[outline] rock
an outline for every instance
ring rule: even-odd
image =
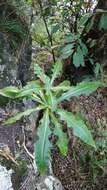
[[[3,190],[13,190],[12,185],[11,178],[12,170],[7,170],[6,167],[4,167],[0,165],[0,189]]]
[[[26,178],[21,185],[20,189],[18,190],[64,190],[64,189],[61,183],[58,178],[54,177],[54,175],[50,174],[42,176],[37,172],[37,168],[36,167],[34,171],[34,168],[29,167],[27,176],[26,177]]]
[[[26,41],[25,46],[24,44],[24,49],[23,49],[21,44],[19,45],[21,50],[21,54],[18,48],[18,50],[17,50],[20,56],[17,60],[17,55],[14,54],[14,51],[12,51],[8,40],[5,33],[0,32],[0,42],[2,46],[2,49],[0,51],[0,88],[10,85],[17,85],[20,80],[22,84],[26,82],[29,78],[30,74],[29,70],[31,62],[31,41]]]
[[[1,27],[0,34],[0,88],[11,85],[19,85],[20,81],[23,85],[27,82],[25,81],[30,79],[30,69],[32,48],[32,41],[30,33],[30,28],[32,20],[32,10],[30,6],[24,5],[24,1],[23,0],[19,1],[11,1],[3,0],[3,3],[0,4],[0,29]],[[23,11],[23,17],[20,12],[17,8],[17,6],[20,6],[20,2],[24,10]],[[5,26],[9,25],[9,27],[8,28]],[[18,28],[17,30],[15,29]]]
[[[37,188],[35,189],[40,190],[64,190],[63,186],[62,186],[60,181],[55,177],[51,175],[47,176],[43,178],[41,177],[40,181],[38,181],[37,186]]]

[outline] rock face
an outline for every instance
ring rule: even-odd
[[[0,32],[0,46],[1,44],[0,53],[0,88],[5,87],[3,86],[7,86],[11,84],[15,84],[13,83],[15,82],[17,77],[17,73],[18,67],[16,63],[16,59],[14,55],[12,55],[8,41],[8,39],[7,39],[5,34],[2,32]]]
[[[23,12],[23,17],[19,10],[17,1],[10,0],[10,1],[3,0],[3,3],[0,4],[0,88],[10,85],[17,85],[18,82],[24,84],[29,78],[30,73],[29,72],[29,68],[31,63],[31,59],[32,43],[29,30],[30,30],[31,20],[32,11],[26,7],[26,13]],[[22,0],[20,0],[19,3],[22,2]],[[23,6],[25,6],[23,1]]]
[[[27,39],[27,40],[24,45],[24,49],[23,46],[22,48],[23,44],[21,44],[21,53],[19,49],[18,50],[17,55],[13,53],[15,52],[13,51],[12,51],[8,40],[6,34],[5,34],[2,32],[0,32],[0,44],[2,47],[0,49],[0,88],[4,87],[5,86],[12,85],[16,85],[20,80],[23,85],[29,78],[30,74],[29,70],[31,62],[31,41]]]
[[[4,167],[0,165],[0,189],[3,190],[13,190],[12,185],[11,178],[12,170],[9,170],[9,171]]]

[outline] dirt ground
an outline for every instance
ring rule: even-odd
[[[107,189],[107,136],[103,138],[103,136],[101,136],[101,132],[102,132],[106,133],[107,129],[107,89],[99,89],[99,90],[88,97],[81,96],[80,98],[75,98],[71,100],[70,104],[66,102],[66,103],[62,106],[68,110],[78,114],[85,119],[86,123],[92,130],[95,141],[97,142],[99,141],[103,143],[106,142],[105,147],[99,147],[99,150],[95,152],[90,149],[89,147],[88,151],[79,140],[72,137],[73,138],[71,143],[70,144],[69,148],[69,152],[66,158],[60,155],[58,149],[54,150],[53,163],[53,169],[55,176],[57,176],[61,181],[65,189],[66,190],[97,190],[95,189],[101,190],[105,190]],[[98,163],[96,162],[103,162],[103,159],[106,159],[106,160],[102,168],[96,164]],[[85,161],[82,160],[85,158]],[[103,154],[103,156],[100,155]],[[92,158],[91,156],[92,153]]]

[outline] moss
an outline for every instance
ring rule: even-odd
[[[25,38],[27,34],[26,30],[22,24],[22,23],[17,20],[8,20],[10,19],[6,20],[8,19],[4,20],[6,19],[1,19],[0,24],[0,31],[5,32],[7,32],[9,34],[10,33],[18,35],[21,39]]]
[[[17,49],[20,44],[25,40],[28,35],[29,28],[29,24],[25,21],[29,19],[25,19],[30,14],[27,15],[28,12],[26,12],[26,15],[24,14],[24,11],[26,11],[28,7],[27,8],[27,4],[25,7],[25,1],[19,0],[20,1],[14,0],[9,0],[8,2],[4,0],[4,3],[0,5],[0,32],[5,33],[6,35],[6,39],[7,37],[10,44],[10,47],[13,49]],[[22,6],[19,5],[21,4]]]
[[[22,43],[22,41],[26,39],[27,35],[27,31],[25,27],[24,27],[20,21],[16,20],[6,20],[1,18],[0,21],[0,32],[5,33],[7,37],[11,48],[13,49],[17,49],[18,45]]]
[[[28,162],[25,160],[20,160],[18,161],[19,167],[18,166],[17,170],[22,177],[24,174],[25,174],[27,170],[27,166]]]
[[[18,166],[14,164],[11,160],[8,160],[4,158],[0,157],[0,163],[4,166],[9,170],[9,169],[13,169],[17,174],[21,176],[25,174],[27,170],[27,167],[28,161],[24,160],[17,160]]]

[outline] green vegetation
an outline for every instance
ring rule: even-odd
[[[89,35],[92,33],[93,35],[94,26],[99,32],[99,33],[106,29],[107,28],[106,17],[107,12],[99,9],[93,12],[93,8],[97,3],[97,1],[93,1],[87,2],[83,0],[81,1],[71,1],[67,0],[62,2],[63,1],[54,1],[54,0],[43,2],[41,0],[37,0],[35,4],[37,18],[35,26],[33,30],[33,40],[42,47],[46,48],[50,52],[51,52],[53,56],[53,60],[55,61],[55,57],[60,57],[60,59],[64,60],[68,60],[68,59],[73,63],[76,68],[83,67],[85,67],[87,64],[92,65],[93,70],[96,74],[96,69],[98,74],[102,71],[101,70],[98,61],[93,53],[93,52],[97,46],[97,36]],[[96,20],[98,20],[99,24],[96,23]]]
[[[0,95],[8,98],[17,100],[18,99],[22,100],[25,98],[31,100],[35,103],[35,107],[19,113],[3,122],[4,125],[9,125],[18,121],[24,117],[26,117],[33,113],[38,114],[39,121],[36,126],[37,128],[36,141],[34,146],[35,158],[40,173],[43,174],[47,171],[52,147],[56,144],[63,156],[66,156],[68,152],[68,146],[69,138],[68,131],[70,128],[73,132],[73,135],[80,138],[85,144],[91,147],[90,152],[87,147],[81,159],[82,163],[86,163],[88,158],[90,165],[90,169],[95,179],[99,168],[103,169],[103,167],[107,161],[106,151],[107,145],[105,138],[105,135],[107,138],[106,129],[99,125],[97,129],[93,129],[94,136],[92,135],[92,131],[81,117],[63,108],[63,103],[70,102],[71,98],[82,96],[88,96],[99,88],[107,86],[105,83],[107,79],[105,79],[104,65],[99,60],[99,53],[101,47],[101,56],[105,56],[105,45],[103,48],[101,43],[107,40],[107,14],[106,10],[94,8],[99,1],[93,1],[77,0],[73,1],[67,0],[64,1],[60,0],[45,0],[47,1],[37,0],[34,1],[30,0],[10,0],[4,3],[4,7],[7,7],[7,13],[2,14],[0,22],[0,31],[5,33],[7,37],[14,36],[16,40],[11,41],[12,46],[17,49],[17,44],[20,39],[21,43],[29,34],[30,29],[32,34],[33,47],[38,50],[35,54],[32,62],[35,76],[33,81],[29,81],[25,86],[21,87],[10,86],[0,89]],[[76,86],[72,85],[72,81],[63,79],[64,75],[66,75],[64,68],[67,64],[76,71],[76,77],[79,78],[79,69],[87,68],[87,70],[91,70],[93,74],[91,80],[86,72],[86,78],[80,83],[76,83]],[[32,13],[30,9],[34,9],[34,22],[32,28],[30,28],[28,16]],[[52,64],[51,68],[48,73],[45,71],[45,59],[47,66]],[[48,60],[51,54],[52,60]],[[96,137],[102,135],[101,139]],[[43,65],[44,69],[41,69]],[[102,53],[104,49],[104,54]],[[1,42],[0,46],[2,46]]]
[[[26,86],[21,89],[20,89],[13,87],[7,87],[1,90],[0,91],[0,95],[13,98],[21,98],[26,97],[38,103],[38,106],[35,108],[26,110],[25,112],[19,113],[15,116],[11,118],[10,118],[3,124],[11,124],[15,122],[20,119],[24,116],[27,116],[34,112],[42,110],[43,115],[40,121],[39,122],[37,133],[39,139],[36,141],[35,146],[35,157],[37,165],[39,170],[43,173],[45,172],[49,163],[49,156],[51,148],[51,143],[49,140],[49,136],[54,135],[58,137],[58,139],[56,143],[60,150],[60,151],[63,155],[67,155],[68,143],[67,136],[63,131],[63,127],[64,123],[60,121],[62,121],[66,122],[68,128],[72,128],[73,130],[74,135],[78,137],[84,141],[86,143],[94,147],[95,147],[95,144],[92,137],[90,132],[82,119],[76,116],[69,112],[68,112],[61,108],[61,102],[65,100],[69,100],[73,97],[77,97],[81,95],[88,95],[93,92],[99,87],[103,85],[98,81],[85,83],[84,81],[76,86],[71,86],[69,85],[69,81],[64,81],[57,86],[55,85],[54,87],[54,82],[58,77],[62,69],[62,63],[59,61],[55,63],[52,70],[52,74],[51,78],[47,76],[44,72],[39,66],[40,65],[35,65],[35,73],[40,80],[41,81],[33,81],[29,82]]]
[[[31,9],[31,4],[27,4],[25,0],[18,0],[20,1],[14,0],[7,0],[9,1],[4,0],[3,3],[0,4],[0,32],[3,32],[6,36],[9,39],[11,48],[16,50],[21,43],[27,38],[29,32],[30,18],[30,14],[32,14]]]
[[[5,20],[1,20],[0,25],[1,31],[9,33],[12,33],[18,35],[21,39],[25,38],[26,34],[27,35],[21,23],[15,20],[9,20],[5,19],[7,20],[3,19]]]

